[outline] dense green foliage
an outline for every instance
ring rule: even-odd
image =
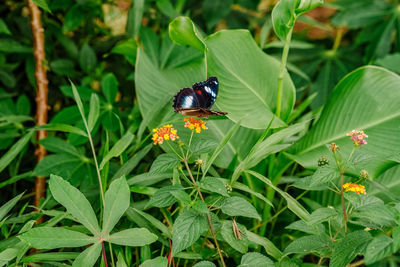
[[[96,0],[34,0],[41,7],[45,39],[46,66],[49,84],[49,119],[47,125],[35,127],[35,65],[31,24],[26,2],[8,0],[0,5],[0,266],[335,266],[396,266],[400,264],[400,54],[400,1],[396,0],[294,0],[131,0],[106,1]],[[227,116],[213,116],[203,121],[186,120],[171,107],[173,97],[180,89],[204,80],[215,75],[219,81],[219,94],[213,109],[227,112]],[[46,193],[37,210],[31,205],[35,176],[47,177]],[[48,137],[39,141],[49,154],[37,164],[35,156],[37,130],[48,130]]]

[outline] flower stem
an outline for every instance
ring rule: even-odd
[[[189,152],[191,144],[194,131],[192,129],[190,138],[187,151],[186,156],[187,159]]]
[[[282,54],[279,76],[278,75],[277,95],[276,112],[276,116],[280,118],[281,110],[281,106],[283,90],[283,79],[285,72],[289,49],[291,39],[293,28],[291,28],[288,33],[286,37],[286,38]]]
[[[207,218],[209,226],[209,229],[214,240],[220,259],[223,266],[224,267],[226,267],[220,247],[218,242],[216,236],[209,213],[207,213]],[[182,153],[183,159],[183,161],[187,170],[188,170],[189,176],[190,177],[193,184],[193,185],[197,191],[198,194],[202,202],[205,203],[205,201],[203,197],[199,187],[198,187],[190,169],[188,164],[187,159],[184,155],[184,152],[181,146],[180,148]]]
[[[341,186],[341,192],[340,190],[341,197],[342,207],[344,219],[345,233],[347,233],[347,218],[348,220],[347,216],[345,204],[344,198],[343,187],[343,177],[344,173],[342,170],[340,174]]]

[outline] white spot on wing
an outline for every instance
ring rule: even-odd
[[[185,98],[182,105],[183,108],[188,108],[192,107],[193,101],[193,97],[194,96],[190,95],[186,97]]]
[[[206,92],[209,94],[211,94],[211,95],[214,99],[216,96],[215,92],[211,90],[211,88],[207,86],[204,87]]]

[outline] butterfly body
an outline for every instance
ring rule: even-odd
[[[216,99],[218,92],[218,87],[219,85],[217,77],[209,77],[206,81],[193,84],[192,88],[184,88],[179,91],[175,96],[173,101],[173,105],[174,111],[179,113],[185,116],[193,116],[201,118],[206,118],[212,115],[226,115],[226,112],[221,112],[210,110]]]

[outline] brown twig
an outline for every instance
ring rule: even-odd
[[[38,7],[32,0],[28,0],[28,5],[31,17],[31,24],[33,36],[33,43],[35,62],[35,75],[37,88],[36,91],[36,124],[39,126],[47,123],[48,103],[48,82],[46,74],[46,67],[44,66],[45,58],[44,30],[42,26],[40,17],[41,13]],[[44,197],[45,188],[46,184],[45,177],[36,177],[35,182],[35,194],[34,205],[38,208],[41,197]],[[45,148],[39,144],[36,146],[35,155],[38,162],[46,156],[47,152]],[[37,133],[37,140],[39,141],[47,136],[47,131],[43,130],[39,130]]]

